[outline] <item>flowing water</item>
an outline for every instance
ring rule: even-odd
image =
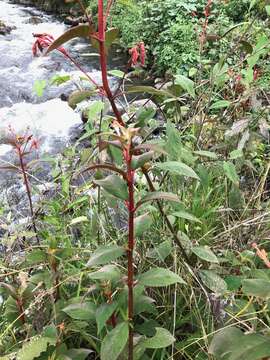
[[[6,140],[9,125],[20,135],[24,133],[26,128],[40,141],[39,156],[47,152],[51,154],[58,153],[69,143],[71,134],[82,126],[79,113],[74,112],[65,101],[61,101],[60,96],[65,95],[76,89],[76,83],[78,79],[78,73],[70,63],[59,52],[55,51],[47,57],[32,57],[32,45],[34,41],[32,33],[48,33],[56,37],[63,33],[66,26],[55,17],[44,13],[32,7],[26,7],[10,3],[8,0],[0,0],[0,18],[6,25],[16,27],[6,36],[0,35],[0,167],[5,166],[14,159],[14,152]],[[98,67],[98,58],[86,41],[76,39],[68,43],[66,48],[71,54],[96,81],[100,83],[101,77]],[[33,89],[36,81],[45,79],[48,83],[55,74],[63,75],[67,74],[72,75],[75,81],[56,86],[47,86],[42,96],[38,97]],[[0,169],[0,185],[2,194],[7,180],[12,183],[11,179],[16,176]],[[122,63],[120,58],[114,55],[109,66],[115,68]]]

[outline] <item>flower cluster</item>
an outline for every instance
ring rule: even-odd
[[[131,64],[133,65],[137,65],[139,61],[141,65],[144,66],[145,64],[146,53],[145,48],[144,42],[140,42],[134,46],[129,50],[129,54],[131,55]]]
[[[52,35],[45,33],[33,33],[33,37],[37,39],[36,40],[33,45],[32,50],[33,55],[36,56],[38,55],[38,51],[41,53],[53,43],[55,39],[54,38]],[[59,47],[56,49],[60,52],[65,56],[67,56],[68,55],[66,51],[63,47]]]

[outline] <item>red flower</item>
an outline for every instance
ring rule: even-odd
[[[133,65],[137,65],[140,58],[140,62],[143,67],[145,64],[146,53],[145,48],[144,42],[140,42],[129,50],[129,54],[131,55],[131,64]]]
[[[35,36],[36,40],[33,45],[32,50],[33,55],[37,57],[38,51],[41,53],[42,53],[44,49],[48,48],[53,42],[54,41],[54,37],[52,35],[45,33],[39,34],[41,33],[34,33],[33,36],[34,38]],[[60,47],[56,49],[64,55],[64,56],[68,56],[67,52],[66,51],[63,47]]]
[[[136,65],[138,63],[139,55],[137,47],[137,45],[133,47],[129,50],[129,54],[131,55],[131,61],[132,65]]]
[[[146,54],[144,42],[140,42],[139,46],[140,48],[140,61],[142,66],[146,65],[145,64],[145,60]]]

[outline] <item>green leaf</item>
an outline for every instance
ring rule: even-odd
[[[44,92],[44,88],[45,89],[47,85],[47,81],[45,80],[36,80],[34,83],[34,90],[36,94],[38,97],[42,97]]]
[[[194,154],[204,157],[206,157],[212,159],[218,159],[218,158],[217,154],[214,153],[209,151],[201,150],[199,151],[194,151]]]
[[[216,110],[229,107],[231,104],[231,102],[226,100],[221,100],[217,101],[210,106],[210,109],[215,110]]]
[[[202,247],[203,246],[197,246],[199,247],[194,247],[192,248],[192,252],[197,256],[203,260],[214,263],[219,263],[219,261],[215,254],[207,247],[206,246]]]
[[[76,225],[80,223],[87,222],[89,221],[87,217],[85,216],[81,216],[77,217],[71,220],[70,224],[69,225],[71,226]]]
[[[224,162],[223,165],[223,169],[225,174],[228,178],[233,184],[238,185],[239,183],[239,178],[236,171],[235,165],[231,162]]]
[[[133,170],[135,170],[142,167],[153,158],[154,154],[154,151],[150,151],[138,156],[134,155],[132,157],[131,166]]]
[[[112,44],[119,36],[119,31],[117,28],[113,28],[108,30],[107,30],[105,34],[105,45],[106,53],[108,53],[108,51]],[[99,50],[99,42],[95,37],[91,37],[91,41],[92,45],[95,49]]]
[[[73,319],[89,321],[95,319],[95,314],[96,308],[95,304],[94,304],[90,302],[82,302],[84,303],[79,303],[71,304],[61,310],[64,312]]]
[[[229,156],[231,160],[232,160],[243,157],[244,155],[242,150],[238,149],[237,149],[233,151],[231,151]]]
[[[137,207],[141,206],[144,203],[156,200],[165,200],[175,202],[180,202],[179,198],[174,194],[173,193],[161,192],[156,191],[150,193],[145,196],[138,202]]]
[[[270,5],[266,5],[265,8],[268,16],[270,16]]]
[[[107,72],[109,73],[107,74],[114,76],[114,77],[123,78],[125,74],[123,71],[117,70],[111,70]]]
[[[87,108],[88,114],[88,119],[96,119],[104,109],[104,102],[100,101],[95,101]]]
[[[142,235],[149,229],[152,224],[153,221],[151,215],[148,213],[146,213],[135,218],[134,224],[135,230],[135,236],[138,237]]]
[[[100,354],[101,360],[116,360],[118,359],[126,344],[128,339],[128,335],[129,327],[127,322],[123,322],[119,324],[114,328],[114,329],[109,332],[103,340],[101,346],[101,352]]]
[[[150,258],[153,258],[164,261],[172,252],[172,246],[171,241],[167,240],[158,245],[153,249],[149,249],[147,252],[146,256]]]
[[[50,53],[52,51],[58,48],[70,40],[78,37],[89,38],[89,36],[95,32],[95,31],[94,27],[89,27],[89,24],[83,24],[75,27],[73,27],[68,30],[54,41],[48,48],[46,52],[46,55]]]
[[[108,246],[100,246],[93,254],[87,264],[88,268],[93,266],[106,264],[117,259],[118,257],[122,256],[125,252],[123,248],[116,245],[112,245]]]
[[[181,86],[183,90],[188,91],[186,92],[194,98],[195,98],[195,91],[194,82],[190,79],[182,75],[176,75],[175,78],[175,84],[179,85]]]
[[[161,164],[157,164],[154,166],[160,169],[160,170],[167,171],[173,174],[194,178],[198,180],[200,179],[198,175],[196,174],[194,170],[187,165],[179,161],[167,161],[169,162],[159,163]]]
[[[136,113],[136,120],[140,125],[141,126],[145,126],[147,121],[148,121],[154,118],[155,114],[156,114],[156,110],[155,109],[150,107],[148,108],[141,107]]]
[[[153,337],[148,339],[144,341],[144,344],[146,348],[154,349],[165,348],[171,345],[175,342],[175,339],[169,331],[163,328],[158,327],[154,329],[156,329],[156,333]]]
[[[172,215],[176,217],[181,218],[192,221],[200,223],[202,222],[196,217],[188,212],[184,210],[180,210],[178,211],[173,213]]]
[[[71,108],[75,109],[76,105],[86,99],[88,99],[97,93],[93,90],[79,90],[74,92],[69,96],[68,101],[68,103]]]
[[[57,338],[53,339],[48,337],[34,336],[36,337],[31,338],[31,340],[23,345],[22,349],[19,350],[16,357],[17,360],[32,360],[38,358],[41,354],[42,352],[46,351],[48,346],[51,345],[55,345],[57,340]]]
[[[42,262],[46,262],[47,258],[46,250],[36,249],[30,252],[26,255],[26,262],[29,264],[37,264]]]
[[[254,296],[262,298],[270,298],[270,280],[260,279],[244,279],[242,282],[243,289],[243,293],[250,296]]]
[[[57,357],[57,360],[85,360],[89,355],[95,351],[87,349],[79,348],[81,349],[70,349],[65,352],[64,353],[59,355],[59,357]]]
[[[106,324],[107,321],[112,315],[115,311],[117,307],[117,303],[114,302],[110,304],[103,304],[97,308],[96,313],[96,320],[98,328],[98,334],[99,334]]]
[[[260,360],[264,358],[268,358],[270,354],[270,348],[269,337],[254,333],[245,335],[240,329],[233,327],[231,328],[225,328],[221,330],[214,336],[209,348],[209,353],[215,356],[217,360]]]
[[[218,294],[223,294],[225,293],[227,289],[227,285],[225,281],[218,275],[213,271],[209,270],[202,270],[201,272],[200,270],[200,275],[201,279],[203,282],[209,289]]]
[[[121,273],[119,269],[116,265],[105,265],[105,266],[98,270],[98,271],[90,273],[89,276],[90,279],[95,280],[101,280],[103,281],[107,280],[112,281],[120,279]]]
[[[168,91],[156,89],[155,87],[149,86],[127,86],[126,89],[126,93],[147,93],[152,95],[169,97],[171,98],[175,98],[175,96],[169,92]]]
[[[67,82],[67,81],[71,80],[71,76],[69,75],[58,75],[60,74],[53,76],[50,80],[50,85],[56,85],[58,86],[62,84]]]
[[[171,285],[177,283],[186,284],[184,280],[178,275],[168,269],[162,268],[157,267],[157,268],[150,269],[150,270],[140,275],[139,275],[138,279],[139,283],[145,286],[152,287],[159,287]]]
[[[112,195],[123,200],[127,200],[128,198],[128,193],[127,184],[122,178],[117,175],[109,175],[109,176],[102,180],[94,180],[94,183],[100,186]]]

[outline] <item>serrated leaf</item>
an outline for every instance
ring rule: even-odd
[[[107,280],[112,281],[120,279],[121,273],[119,269],[116,265],[105,265],[105,266],[98,270],[98,271],[90,273],[89,276],[90,279],[95,280],[100,280],[104,281]]]
[[[48,48],[46,52],[46,55],[50,53],[52,51],[58,48],[70,40],[78,37],[89,38],[89,36],[95,32],[95,31],[94,27],[89,27],[89,24],[83,24],[71,28],[68,30],[54,41]]]
[[[156,329],[155,327],[156,333],[153,337],[148,339],[144,341],[144,344],[146,348],[154,349],[165,348],[171,345],[175,342],[175,339],[171,333],[167,330],[163,328],[157,327]]]
[[[215,254],[211,251],[211,249],[205,246],[197,246],[199,247],[194,247],[192,248],[192,252],[197,256],[203,260],[214,263],[219,263],[219,261]]]
[[[87,109],[88,115],[88,119],[90,119],[94,118],[94,119],[98,116],[100,116],[101,111],[105,110],[104,109],[104,102],[100,101],[94,101]]]
[[[105,178],[106,179],[98,180],[94,180],[94,183],[100,186],[112,195],[123,200],[127,200],[128,198],[128,191],[127,184],[122,178],[117,175],[110,175]]]
[[[226,176],[227,176],[229,180],[231,180],[233,184],[238,185],[239,183],[239,178],[236,171],[235,165],[231,162],[224,162],[223,165],[224,172]]]
[[[225,293],[227,289],[227,285],[225,281],[218,275],[213,271],[209,270],[202,270],[201,269],[200,274],[201,279],[203,282],[209,289],[218,294],[223,294]]]
[[[96,320],[98,328],[98,334],[99,334],[106,324],[107,321],[112,315],[115,311],[117,307],[117,303],[115,302],[114,302],[110,304],[103,304],[97,308],[96,313]]]
[[[101,360],[116,360],[118,359],[126,344],[128,339],[128,334],[129,328],[128,323],[124,322],[123,322],[119,324],[114,328],[114,329],[109,332],[103,340],[101,346],[101,352],[100,354]]]
[[[88,267],[106,264],[117,259],[118,257],[122,256],[125,252],[123,248],[116,245],[112,245],[108,246],[102,246],[97,249],[92,255],[89,260],[87,264]]]
[[[36,337],[31,338],[31,340],[23,345],[22,349],[19,350],[16,357],[17,360],[32,360],[38,358],[41,354],[42,352],[46,351],[48,346],[51,345],[55,345],[57,340],[57,338],[54,339],[47,337],[36,336]]]
[[[80,303],[77,303],[68,305],[68,306],[61,310],[64,312],[73,319],[89,321],[95,319],[95,317],[96,305],[90,302],[84,302]]]
[[[135,232],[135,236],[138,237],[142,235],[149,229],[152,224],[153,221],[151,215],[148,213],[146,213],[135,218],[134,224]]]
[[[138,279],[139,283],[145,286],[154,287],[158,287],[171,285],[177,283],[185,284],[185,282],[180,276],[173,272],[167,269],[158,267],[156,268],[150,269],[150,270],[140,275],[139,275]]]
[[[161,170],[170,172],[170,173],[183,176],[194,178],[198,180],[200,179],[199,177],[192,168],[185,164],[179,161],[170,161],[158,164],[157,164],[154,166]]]
[[[175,194],[166,192],[160,192],[156,191],[150,193],[145,196],[138,202],[137,207],[141,206],[144,203],[157,200],[165,200],[175,202],[180,202],[179,198]]]

